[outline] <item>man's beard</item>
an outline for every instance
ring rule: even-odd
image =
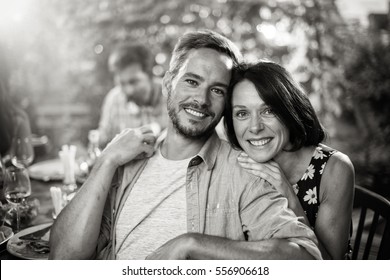
[[[170,96],[168,96],[167,105],[168,114],[172,122],[174,127],[178,133],[187,138],[194,139],[204,138],[208,138],[213,132],[219,121],[219,119],[214,118],[215,114],[209,111],[207,107],[199,105],[198,103],[187,103],[179,105],[182,109],[184,106],[208,112],[208,115],[212,117],[213,121],[206,127],[199,128],[186,126],[181,123],[179,119],[178,114],[173,105]]]

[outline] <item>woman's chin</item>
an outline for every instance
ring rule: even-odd
[[[267,162],[273,158],[273,155],[268,152],[270,151],[261,151],[250,149],[244,149],[244,152],[251,158],[255,161],[259,163],[263,163]]]

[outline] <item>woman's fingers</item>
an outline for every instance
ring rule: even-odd
[[[247,169],[246,170],[247,172],[252,174],[265,180],[271,184],[272,185],[274,185],[274,178],[267,173],[259,170]]]
[[[277,178],[276,177],[274,173],[266,166],[264,164],[245,162],[241,162],[239,161],[240,166],[241,166],[246,170],[251,173],[264,179],[268,181],[272,184],[274,184],[275,183]]]

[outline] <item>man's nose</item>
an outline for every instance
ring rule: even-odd
[[[261,118],[262,117],[254,116],[252,118],[251,116],[249,131],[254,134],[257,134],[264,129],[264,125]]]
[[[209,106],[210,104],[210,93],[208,89],[206,88],[202,88],[200,87],[198,91],[196,93],[193,98],[195,102],[201,105],[205,105]]]

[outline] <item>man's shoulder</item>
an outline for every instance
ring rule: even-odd
[[[112,102],[117,99],[122,98],[122,92],[120,88],[121,87],[115,86],[117,87],[113,87],[106,95],[104,99],[105,102]]]
[[[251,174],[245,171],[238,163],[237,158],[241,152],[241,150],[235,149],[226,141],[221,139],[221,144],[217,155],[215,169],[218,172],[220,172],[225,175],[241,181],[243,183],[247,183],[254,182],[260,178]]]
[[[233,148],[226,140],[220,139],[221,143],[219,152],[217,158],[218,159],[223,160],[230,160],[228,161],[236,160],[241,151]]]

